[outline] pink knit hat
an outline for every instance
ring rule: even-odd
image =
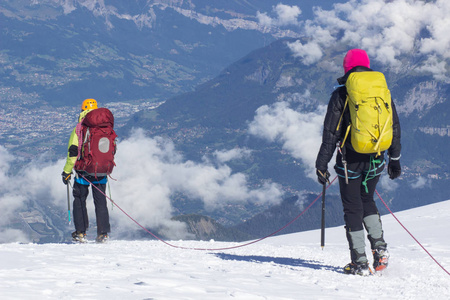
[[[370,61],[366,51],[365,51],[361,49],[350,49],[345,56],[343,61],[343,65],[345,73],[346,73],[353,68],[357,66],[362,66],[370,68]]]

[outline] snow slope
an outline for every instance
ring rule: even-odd
[[[328,228],[326,232],[326,244],[324,250],[320,249],[320,230],[273,237],[248,246],[232,250],[218,251],[185,250],[171,247],[159,241],[122,241],[113,239],[107,244],[17,244],[0,244],[0,299],[230,299],[436,299],[450,299],[450,276],[432,260],[391,216],[383,216],[385,235],[391,254],[390,267],[380,276],[361,277],[342,274],[341,269],[350,260],[343,227]],[[411,232],[446,269],[450,271],[450,241],[448,233],[450,214],[450,200],[402,212],[395,214]],[[219,242],[172,241],[176,246],[210,248],[222,248],[239,244]]]

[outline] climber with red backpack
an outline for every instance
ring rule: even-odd
[[[380,271],[387,267],[389,255],[384,237],[380,216],[374,200],[375,189],[386,163],[385,156],[386,150],[390,159],[387,168],[390,179],[394,179],[401,175],[400,156],[401,149],[400,136],[400,125],[398,116],[383,74],[370,69],[370,62],[367,53],[360,49],[353,49],[348,51],[344,59],[343,64],[345,75],[338,79],[339,86],[335,89],[331,96],[324,122],[322,142],[316,161],[316,171],[319,183],[325,185],[329,179],[328,164],[332,157],[336,148],[338,148],[335,167],[339,180],[341,199],[343,204],[346,233],[350,251],[351,262],[344,267],[344,273],[349,274],[368,275],[370,271],[365,250],[365,228],[367,232],[373,255],[373,266],[376,271]]]
[[[69,184],[72,175],[72,171],[75,170],[73,190],[73,217],[75,230],[72,234],[73,241],[82,243],[87,242],[86,236],[86,232],[89,227],[89,223],[86,205],[86,199],[89,193],[89,186],[93,184],[92,190],[95,208],[97,227],[97,235],[96,242],[102,243],[107,241],[110,230],[109,215],[105,193],[107,181],[115,165],[114,158],[116,150],[116,134],[114,130],[114,118],[111,112],[106,108],[98,108],[96,99],[87,99],[82,102],[81,112],[79,116],[79,122],[73,130],[69,139],[67,159],[62,174],[62,179],[64,184]]]

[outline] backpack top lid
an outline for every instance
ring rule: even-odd
[[[88,127],[114,127],[114,117],[110,110],[106,108],[97,108],[87,113],[82,123],[84,125]]]

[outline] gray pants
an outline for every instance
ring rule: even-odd
[[[385,250],[387,245],[385,242],[383,236],[382,224],[380,219],[379,214],[366,216],[363,220],[364,226],[367,231],[372,250],[380,248]],[[347,227],[347,237],[349,244],[351,259],[353,263],[367,263],[367,258],[365,252],[365,234],[364,230],[351,231]]]

